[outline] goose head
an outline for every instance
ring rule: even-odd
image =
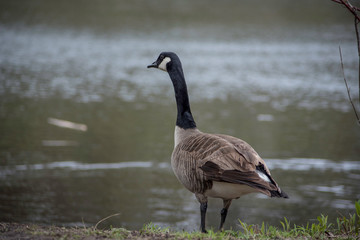
[[[159,56],[156,61],[146,67],[149,68],[157,68],[164,71],[168,72],[168,71],[174,63],[180,64],[180,61],[178,57],[175,53],[171,52],[161,52]]]

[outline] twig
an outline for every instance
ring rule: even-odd
[[[360,42],[359,38],[358,25],[359,21],[356,17],[355,20],[355,24],[354,22],[356,35],[357,40],[358,54],[358,60],[359,58],[358,65],[358,73],[359,89],[359,104],[360,102]]]
[[[97,226],[102,222],[112,217],[120,215],[122,213],[117,213],[113,214],[102,219],[98,222],[96,224],[94,228],[97,229]]]
[[[351,4],[350,3],[348,0],[330,0],[336,3],[344,5],[355,17],[356,18],[360,21],[360,17],[357,15],[357,11],[360,11],[360,8],[356,7]]]
[[[341,48],[339,45],[339,50],[341,65],[342,70],[345,84],[346,86],[347,91],[349,100],[352,106],[357,119],[359,126],[360,124],[360,120],[357,112],[351,97],[350,90],[347,83],[347,80],[346,80],[344,68],[342,56]]]
[[[359,89],[358,94],[359,92],[359,104],[360,102],[360,40],[358,28],[358,25],[360,21],[360,18],[358,14],[360,12],[360,8],[354,6],[348,1],[350,0],[330,0],[332,1],[339,4],[343,5],[354,15],[355,19],[354,23],[356,36],[357,41],[358,55],[358,73]],[[343,73],[344,80],[346,87],[349,99],[357,119],[358,124],[360,125],[360,120],[353,102],[351,98],[350,91],[350,90],[347,83],[345,75],[343,63],[341,49],[339,45],[340,58],[341,60],[341,65]]]

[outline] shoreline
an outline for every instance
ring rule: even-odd
[[[320,229],[322,226],[320,220],[318,225],[311,226],[309,231],[301,231],[302,227],[297,226],[298,232],[294,233],[294,228],[290,227],[290,223],[285,219],[284,227],[283,231],[271,226],[264,227],[264,223],[261,227],[240,222],[243,228],[243,231],[226,230],[221,232],[210,230],[206,234],[198,232],[173,231],[166,228],[161,228],[151,223],[145,225],[142,229],[133,231],[122,228],[113,228],[106,230],[101,230],[94,227],[68,227],[52,226],[37,224],[12,223],[0,222],[0,240],[31,239],[49,240],[58,239],[83,239],[90,240],[103,239],[107,240],[114,239],[200,239],[226,239],[230,240],[239,239],[325,239],[360,239],[359,234],[359,229],[347,233],[335,230],[335,224],[329,224],[325,223],[326,228]],[[315,233],[312,229],[318,229]]]

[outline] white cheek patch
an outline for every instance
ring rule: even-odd
[[[171,61],[172,60],[168,57],[165,57],[159,65],[158,68],[164,71],[167,71],[167,66],[166,68],[167,63]]]

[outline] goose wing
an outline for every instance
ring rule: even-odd
[[[214,181],[248,185],[271,197],[287,197],[286,193],[282,192],[275,181],[272,177],[264,161],[249,144],[242,140],[237,138],[225,135],[205,134],[197,142],[197,151],[203,155],[203,158],[200,158],[199,166],[205,176],[206,179]]]

